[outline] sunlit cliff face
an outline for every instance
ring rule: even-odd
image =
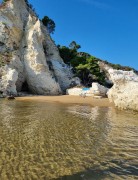
[[[50,36],[47,30],[40,21],[36,15],[26,4],[24,0],[11,0],[6,3],[4,7],[0,8],[0,90],[5,94],[11,93],[15,95],[22,90],[23,83],[26,83],[30,91],[35,94],[51,95],[55,94],[57,95],[64,92],[72,83],[76,82],[76,80],[73,76],[72,72],[68,66],[64,64],[60,56],[57,48]]]
[[[120,109],[122,109],[138,111],[138,75],[133,72],[134,71],[128,71],[116,70],[110,69],[112,70],[109,70],[110,75],[113,82],[114,82],[114,86],[110,89],[108,93],[108,97],[110,101],[114,102],[115,106]]]

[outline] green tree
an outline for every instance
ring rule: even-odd
[[[70,61],[76,57],[77,55],[77,51],[75,49],[71,49],[65,46],[58,46],[59,52],[62,59],[63,59],[65,63],[70,65]]]
[[[76,71],[76,75],[82,80],[82,83],[88,86],[91,86],[91,83],[95,81],[99,82],[100,84],[104,84],[105,82],[105,75],[104,73],[100,71],[100,68],[98,64],[98,60],[95,57],[91,56],[92,57],[87,58],[85,63],[82,63],[75,67]]]
[[[81,52],[78,53],[78,49],[80,48],[80,44],[79,46],[75,41],[72,41],[69,46],[70,47],[62,46],[58,45],[57,48],[58,47],[60,54],[65,63],[70,65],[73,67],[73,71],[75,75],[81,79],[82,83],[86,86],[91,86],[92,82],[94,82],[95,81],[100,83],[101,84],[105,84],[105,76],[104,72],[101,72],[98,62],[100,60],[93,56],[91,56],[87,53]]]
[[[81,48],[81,46],[74,41],[73,41],[69,44],[69,48],[72,49],[77,50]]]
[[[44,18],[42,20],[43,23],[47,28],[50,34],[51,32],[53,34],[55,30],[55,28],[56,26],[54,21],[47,16],[44,16]]]
[[[70,64],[74,65],[72,64],[75,63],[76,59],[74,58],[77,58],[78,54],[77,50],[78,52],[78,49],[82,46],[78,45],[75,41],[72,41],[69,45],[69,47],[57,45],[58,49],[59,49],[60,55],[64,61],[66,63],[70,65]]]
[[[3,0],[2,3],[5,3],[9,1],[10,0]]]
[[[70,60],[70,65],[71,63],[72,67],[74,67],[74,68],[80,65],[81,64],[85,64],[86,62],[86,58],[82,56],[83,57],[75,56],[74,58]]]

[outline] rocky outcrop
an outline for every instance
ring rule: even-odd
[[[5,68],[4,70],[3,68],[2,80],[1,78],[0,88],[3,93],[3,97],[5,97],[7,94],[7,92],[10,96],[10,94],[15,95],[16,95],[17,91],[16,90],[16,84],[15,84],[18,78],[18,73],[15,69]]]
[[[99,61],[98,63],[100,68],[100,70],[104,72],[106,77],[105,80],[106,86],[110,88],[111,86],[112,88],[113,84],[112,80],[108,71],[111,69],[113,69],[110,65],[103,61]]]
[[[67,89],[66,92],[67,95],[78,96],[82,94],[83,92],[82,88],[80,87],[75,87],[73,88]]]
[[[107,97],[106,96],[108,95],[106,95],[109,89],[103,86],[98,83],[92,83],[92,87],[90,89],[91,93],[95,96]]]
[[[115,106],[120,109],[125,109],[134,110],[138,111],[138,76],[132,71],[128,71],[116,70],[111,69],[109,72],[111,78],[114,84],[114,86],[110,89],[108,93],[108,97],[111,102],[114,102]]]
[[[79,96],[83,95],[87,96],[91,96],[96,98],[100,97],[98,98],[102,97],[106,97],[107,95],[108,88],[107,88],[103,86],[98,83],[92,83],[92,87],[90,88],[82,88],[76,87],[69,89],[67,89],[66,94],[70,95]]]
[[[27,83],[30,91],[35,94],[50,95],[57,95],[64,92],[68,87],[74,84],[80,83],[78,79],[74,78],[71,69],[66,65],[64,63],[60,56],[57,48],[50,36],[47,30],[40,21],[35,14],[26,4],[24,0],[9,0],[6,5],[0,8],[0,91],[6,93],[13,93],[13,87],[6,89],[7,85],[4,83],[8,82],[8,78],[10,76],[5,76],[3,70],[6,69],[6,71],[11,72],[12,69],[17,72],[18,76],[15,82],[14,78],[14,95],[21,91],[23,83]],[[2,87],[5,87],[4,92]],[[10,77],[9,81],[11,81]]]

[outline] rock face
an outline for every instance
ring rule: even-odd
[[[66,94],[69,95],[78,96],[82,94],[83,92],[82,88],[76,87],[68,89],[67,88]]]
[[[106,93],[107,95],[108,88],[107,88],[103,86],[98,83],[92,83],[92,87],[90,88],[77,88],[77,87],[75,88],[67,89],[66,94],[70,95],[79,96],[85,94],[86,96],[99,97],[103,97],[107,96]]]
[[[101,71],[105,72],[106,77],[105,82],[106,80],[106,84],[109,88],[113,86],[113,84],[112,80],[108,71],[111,69],[112,69],[112,67],[104,62],[103,61],[99,61],[98,63]]]
[[[72,72],[68,66],[64,64],[64,63],[60,56],[57,48],[50,36],[47,30],[40,21],[35,14],[26,4],[24,0],[9,0],[6,5],[0,8],[0,91],[6,93],[14,93],[14,95],[21,91],[23,84],[27,83],[28,87],[31,92],[35,94],[50,95],[58,95],[64,91],[73,84],[80,83],[78,79],[73,78]],[[5,72],[16,72],[16,79],[14,76],[11,81],[11,75],[5,76]],[[6,82],[12,82],[9,87]]]
[[[1,81],[0,88],[3,93],[3,96],[6,96],[7,92],[10,96],[10,94],[15,95],[16,95],[17,91],[16,90],[16,84],[15,84],[18,78],[18,73],[15,69],[7,68],[7,69],[5,68],[3,72],[3,75]]]
[[[93,96],[100,96],[105,97],[108,91],[108,88],[107,88],[103,86],[98,83],[92,83],[92,88],[90,88],[91,93],[95,95]]]
[[[132,71],[128,71],[116,70],[110,69],[109,72],[111,78],[114,84],[114,86],[109,90],[108,95],[110,101],[113,102],[114,102],[115,106],[119,108],[120,109],[127,109],[134,110],[138,111],[138,76]]]

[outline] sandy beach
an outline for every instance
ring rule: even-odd
[[[61,96],[34,96],[18,97],[15,99],[18,101],[33,101],[50,102],[57,102],[67,104],[84,104],[94,106],[105,107],[109,107],[113,106],[113,104],[109,102],[108,98],[96,99],[92,97],[85,97],[85,98],[77,96],[63,95]]]

